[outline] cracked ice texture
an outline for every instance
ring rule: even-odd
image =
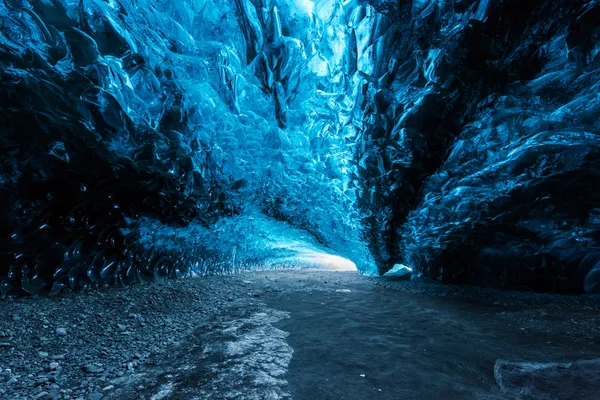
[[[364,129],[359,172],[362,184],[361,206],[371,214],[367,226],[372,250],[383,272],[396,263],[403,263],[427,277],[447,283],[466,283],[505,288],[568,293],[599,290],[600,166],[600,102],[599,91],[600,63],[600,4],[596,1],[518,1],[514,0],[464,1],[427,0],[398,2],[374,0],[369,3],[388,18],[383,22],[379,41],[387,44],[373,57],[379,69],[365,96],[368,124]]]
[[[335,7],[313,13],[312,2],[258,1],[231,1],[92,0],[80,1],[8,0],[0,2],[0,55],[0,136],[2,143],[0,174],[2,209],[0,284],[2,293],[59,291],[63,288],[136,282],[185,275],[191,267],[213,259],[218,273],[228,269],[217,261],[230,257],[231,248],[217,245],[211,237],[216,221],[238,214],[264,214],[310,232],[322,244],[345,251],[368,266],[368,256],[361,241],[358,213],[345,171],[353,154],[349,144],[355,132],[344,124],[350,103],[343,56],[345,34]],[[211,272],[211,263],[203,272]]]
[[[220,221],[237,221],[236,215],[274,218],[309,232],[317,241],[352,259],[363,272],[374,270],[365,243],[381,273],[400,263],[429,278],[445,282],[567,293],[599,291],[600,157],[599,45],[599,1],[467,0],[364,1],[204,0],[87,0],[83,1],[3,0],[0,4],[0,110],[2,226],[0,230],[0,287],[3,294],[132,282],[185,275],[191,266],[202,265],[202,273],[227,272],[226,258],[236,251],[231,244],[245,236],[243,225],[223,234]]]

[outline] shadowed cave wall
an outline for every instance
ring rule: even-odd
[[[496,287],[558,292],[593,291],[597,281],[598,205],[598,129],[600,121],[598,90],[599,3],[584,1],[506,1],[372,2],[375,7],[390,19],[385,48],[378,57],[384,83],[371,94],[371,119],[363,131],[363,181],[374,197],[364,201],[364,207],[375,211],[368,223],[372,247],[381,267],[398,261],[414,268],[426,276],[444,282],[480,284]]]
[[[419,276],[443,282],[562,293],[596,292],[600,281],[598,230],[600,222],[598,131],[600,122],[599,77],[600,6],[597,1],[435,0],[394,1],[190,0],[84,1],[4,0],[0,5],[0,141],[0,196],[2,203],[0,237],[0,288],[3,293],[33,293],[94,285],[126,284],[196,273],[231,272],[237,256],[251,269],[269,254],[253,232],[265,221],[278,221],[309,234],[315,242],[353,260],[363,273],[385,272],[398,262],[412,268]]]

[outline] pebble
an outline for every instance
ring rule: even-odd
[[[100,373],[104,371],[104,368],[100,367],[90,364],[83,366],[82,368],[84,372],[94,374]]]
[[[49,366],[51,370],[56,370],[58,368],[59,364],[56,362],[51,362]]]
[[[0,325],[0,342],[10,342],[15,351],[2,367],[8,367],[13,371],[0,370],[0,399],[31,399],[42,391],[50,393],[50,398],[60,399],[101,400],[115,394],[120,385],[116,379],[127,380],[143,360],[155,354],[162,354],[170,341],[165,339],[165,333],[178,333],[178,327],[194,314],[181,318],[179,303],[164,297],[165,311],[160,307],[148,306],[147,293],[149,289],[132,286],[127,289],[126,299],[135,299],[138,304],[130,307],[110,305],[108,301],[119,297],[110,292],[103,301],[97,291],[80,292],[76,295],[81,304],[69,303],[64,306],[69,309],[68,319],[66,311],[56,312],[54,301],[44,305],[44,299],[38,299],[41,308],[47,307],[46,315],[52,322],[45,321],[50,328],[36,332],[32,327],[22,326],[11,321],[12,310],[7,313],[7,317]],[[238,295],[248,293],[249,297],[264,296],[268,288],[272,291],[279,289],[265,287],[265,293],[247,283],[248,287],[239,284],[228,292],[206,286],[205,296],[197,297],[182,292],[193,306],[192,312],[209,316],[219,311],[218,305],[237,300]],[[47,371],[49,362],[62,359],[58,370]],[[75,321],[79,324],[80,320],[85,320],[86,329],[72,328]],[[29,321],[29,311],[22,311],[21,318]],[[174,281],[177,285],[188,284],[194,286],[190,282]],[[122,331],[131,331],[132,336],[126,338]],[[24,357],[18,355],[16,350],[24,351]],[[87,308],[85,317],[79,313]],[[112,327],[113,334],[109,333],[108,327]],[[309,284],[306,291],[314,289]],[[158,304],[162,301],[154,300],[153,304]],[[9,385],[5,382],[14,377]],[[28,335],[27,329],[34,331]],[[186,306],[181,309],[190,311]],[[139,326],[148,326],[144,330]],[[413,288],[408,286],[402,290]]]
[[[42,399],[51,398],[51,397],[48,392],[42,391],[33,397],[34,400],[38,400]]]
[[[39,386],[44,384],[49,381],[47,377],[42,377],[40,378],[35,382],[35,386]]]

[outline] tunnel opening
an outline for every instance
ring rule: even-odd
[[[295,267],[309,262],[380,275],[401,265],[417,276],[441,282],[559,293],[597,292],[600,286],[598,233],[600,198],[596,189],[600,167],[598,79],[598,4],[590,1],[527,3],[528,17],[523,21],[521,1],[493,1],[267,0],[184,0],[57,1],[6,0],[1,3],[0,116],[2,226],[0,230],[0,291],[2,295],[22,293],[59,293],[62,289],[135,283],[196,274],[224,273],[275,266]]]

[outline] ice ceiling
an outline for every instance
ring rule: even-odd
[[[296,266],[306,255],[338,260],[338,255],[351,259],[363,273],[382,273],[401,262],[426,278],[447,282],[564,293],[600,291],[600,139],[600,46],[598,1],[448,0],[385,1],[331,0],[4,0],[0,1],[0,194],[2,203],[0,237],[0,287],[2,294],[131,283],[192,274],[229,272],[274,264]]]

